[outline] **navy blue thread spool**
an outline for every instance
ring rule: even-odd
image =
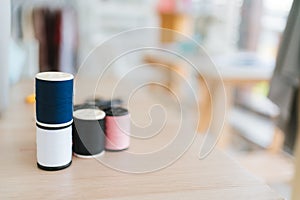
[[[73,109],[73,75],[61,72],[43,72],[36,75],[36,118],[37,128],[36,130],[37,138],[36,142],[37,146],[37,164],[40,169],[51,171],[63,169],[71,165],[72,159],[72,135]]]
[[[49,127],[63,127],[72,123],[73,119],[73,75],[67,73],[59,72],[43,72],[36,75],[36,113],[37,123],[42,126]]]
[[[104,152],[105,146],[105,112],[96,108],[89,107],[91,108],[86,108],[78,109],[74,111],[73,134],[73,148],[74,154],[78,157],[87,158],[96,156],[100,156]]]

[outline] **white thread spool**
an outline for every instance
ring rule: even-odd
[[[36,132],[37,154],[37,161],[38,167],[42,169],[51,171],[63,169],[67,167],[71,164],[72,158],[72,127],[71,125],[67,127],[54,130],[48,130],[37,126]]]

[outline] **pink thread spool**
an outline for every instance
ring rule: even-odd
[[[105,132],[106,138],[105,149],[109,151],[121,151],[129,148],[130,140],[130,116],[128,110],[120,107],[116,107],[114,108],[110,108],[106,110],[105,109],[106,114],[105,121]]]

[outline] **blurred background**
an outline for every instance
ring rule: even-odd
[[[219,91],[223,83],[227,100],[225,107],[226,119],[223,130],[223,136],[219,143],[219,147],[238,160],[240,164],[262,179],[287,199],[291,199],[294,165],[295,135],[289,136],[278,128],[275,122],[281,110],[268,97],[271,78],[275,68],[276,58],[293,1],[289,0],[137,0],[54,0],[50,1],[36,0],[10,0],[10,19],[8,13],[0,12],[0,19],[6,31],[0,33],[0,62],[5,64],[0,66],[0,113],[4,114],[8,105],[10,88],[26,79],[33,79],[36,73],[43,71],[62,71],[76,74],[82,65],[88,66],[84,76],[94,76],[93,68],[103,68],[101,59],[114,55],[121,46],[142,43],[146,40],[149,44],[154,43],[171,50],[176,49],[189,59],[196,63],[202,61],[195,58],[199,49],[195,44],[201,45],[220,71],[223,82],[216,80],[214,75],[205,77],[206,82],[176,58],[158,55],[154,52],[144,52],[128,55],[114,63],[115,69],[109,74],[116,78],[124,76],[133,66],[145,64],[150,67],[135,73],[129,81],[150,80],[157,80],[164,83],[168,89],[185,97],[183,103],[186,109],[192,110],[193,106],[189,99],[193,95],[186,91],[182,80],[188,80],[191,86],[196,93],[201,115],[198,129],[199,135],[207,132],[211,115],[221,115],[216,108],[212,111],[211,107],[215,108],[224,100]],[[104,48],[99,49],[85,60],[93,50],[116,34],[141,27],[163,27],[165,31],[158,30],[142,32],[119,42],[111,42]],[[157,87],[150,90],[160,92],[160,98],[168,98],[169,92],[163,92]],[[208,132],[214,132],[214,124],[221,124],[220,119],[215,119]],[[158,63],[167,66],[167,70],[155,67]],[[213,98],[209,99],[208,91]]]

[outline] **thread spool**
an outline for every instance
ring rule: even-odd
[[[105,120],[105,125],[106,129],[105,130],[106,138],[105,149],[109,151],[121,151],[129,148],[130,140],[130,116],[128,110],[124,108],[118,107],[114,107],[105,110],[106,115]]]
[[[74,105],[73,108],[74,111],[82,109],[99,109],[97,106],[89,104],[76,104],[78,105]]]
[[[37,123],[42,126],[47,127],[63,127],[68,125],[72,123],[73,117],[72,115],[73,111],[73,75],[67,73],[59,72],[44,72],[36,74],[36,113]]]
[[[92,105],[96,106],[100,109],[102,110],[107,109],[111,107],[117,107],[123,104],[123,101],[121,99],[117,99],[105,100],[100,98],[96,98],[94,99],[87,99],[85,102],[86,105]]]
[[[104,133],[105,127],[105,113],[101,110],[94,108],[85,108],[81,109],[75,110],[73,115],[74,119],[73,128],[73,149],[74,153],[77,157],[90,158],[88,157],[100,156],[104,152],[105,144],[105,137]]]
[[[51,171],[60,170],[66,168],[71,165],[72,159],[72,126],[70,125],[64,128],[58,128],[60,129],[42,127],[37,124],[36,132],[37,156],[37,164],[40,169]]]

